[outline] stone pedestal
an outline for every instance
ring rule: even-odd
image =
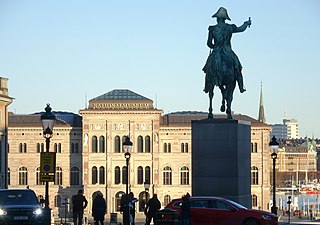
[[[251,154],[250,150],[251,136],[251,126],[250,122],[238,120],[218,119],[208,119],[204,120],[192,121],[192,195],[197,196],[213,196],[224,197],[235,201],[251,209],[251,182],[250,178],[251,170]]]

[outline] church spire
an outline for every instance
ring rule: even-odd
[[[258,121],[263,122],[261,123],[266,123],[266,121],[264,111],[263,97],[262,92],[262,83],[261,81],[261,85],[260,98],[260,103],[259,110]]]

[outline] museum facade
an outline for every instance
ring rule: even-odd
[[[80,115],[63,112],[55,112],[57,119],[50,145],[50,151],[56,152],[56,170],[55,181],[49,184],[50,206],[53,210],[53,217],[58,218],[64,217],[64,202],[69,202],[72,195],[76,194],[78,189],[83,188],[89,203],[85,213],[90,217],[93,197],[99,190],[107,200],[107,216],[112,212],[119,212],[120,197],[125,193],[127,181],[130,190],[138,200],[137,215],[143,217],[143,210],[146,197],[156,192],[163,208],[172,199],[180,197],[188,192],[192,193],[192,186],[191,173],[192,169],[191,156],[192,152],[191,133],[191,120],[207,119],[207,113],[189,111],[164,114],[162,110],[153,107],[153,101],[130,90],[116,89],[90,100],[87,108],[79,111]],[[44,142],[40,118],[40,113],[29,115],[16,115],[9,113],[8,138],[9,149],[8,158],[8,182],[10,188],[22,188],[27,187],[34,190],[40,197],[44,196],[45,186],[40,180],[40,152],[44,151]],[[252,204],[253,208],[267,210],[269,209],[270,191],[270,126],[248,116],[233,114],[234,119],[247,121],[251,123],[251,184]],[[128,175],[122,144],[127,135],[133,143],[128,170]],[[144,187],[145,182],[150,183],[150,187],[147,193]],[[66,212],[70,214],[70,204]],[[220,114],[215,117],[226,117]]]

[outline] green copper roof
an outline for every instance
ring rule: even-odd
[[[125,89],[117,89],[113,90],[104,94],[90,100],[146,100],[151,101],[151,100],[147,98],[129,90]]]

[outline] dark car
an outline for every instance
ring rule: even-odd
[[[34,191],[29,189],[2,189],[0,192],[0,225],[36,225],[43,224],[43,214],[41,206],[38,200]]]
[[[274,214],[265,211],[249,209],[235,202],[228,199],[216,197],[195,197],[193,196],[189,198],[191,209],[191,225],[278,225],[278,217]],[[171,201],[165,208],[169,208],[178,212],[178,216],[180,217],[180,210],[182,199],[180,198]]]

